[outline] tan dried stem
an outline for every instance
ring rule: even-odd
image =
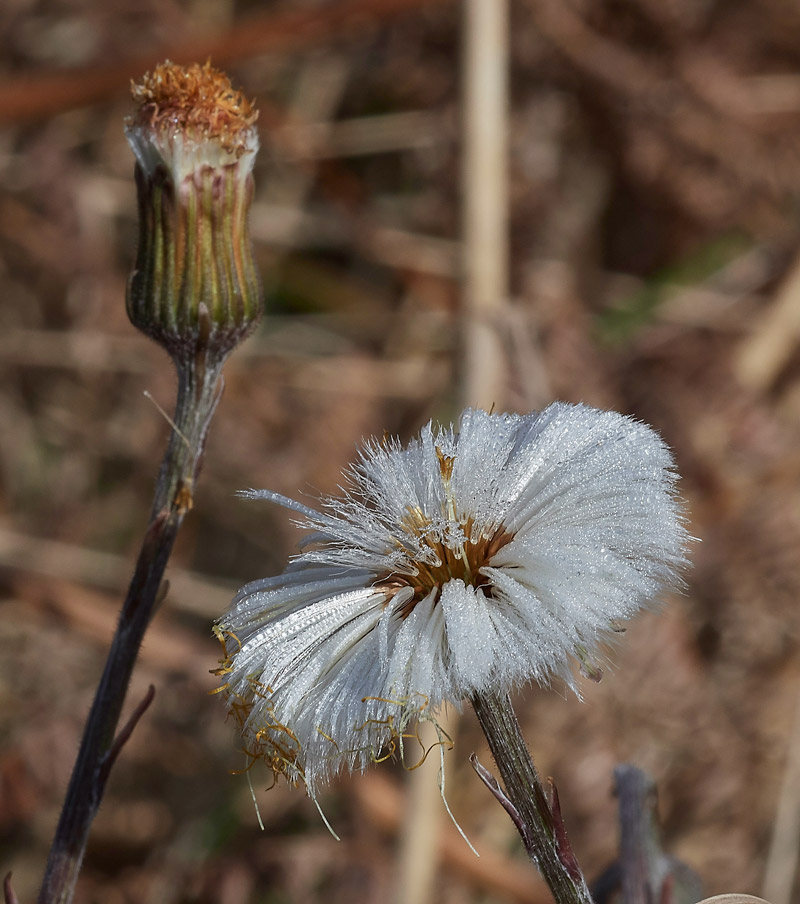
[[[465,0],[463,33],[464,49],[463,87],[463,328],[464,356],[461,392],[463,405],[486,408],[503,407],[507,380],[501,336],[508,296],[508,202],[507,169],[509,22],[507,0]]]

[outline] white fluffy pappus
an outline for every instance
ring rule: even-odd
[[[554,403],[541,412],[523,416],[466,410],[457,429],[426,428],[405,449],[395,441],[366,443],[341,496],[322,499],[321,513],[267,491],[250,491],[243,495],[275,501],[303,514],[301,525],[311,531],[284,574],[250,583],[240,590],[216,631],[227,649],[221,669],[229,709],[241,726],[246,752],[294,782],[303,781],[311,794],[340,769],[357,770],[399,750],[415,719],[432,719],[443,702],[459,703],[472,695],[562,677],[573,689],[572,657],[590,664],[618,622],[650,604],[665,589],[678,584],[687,541],[671,453],[653,429],[628,417],[579,405]]]

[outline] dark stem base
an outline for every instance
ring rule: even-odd
[[[90,711],[49,856],[37,904],[69,904],[72,900],[93,820],[101,802],[111,767],[135,722],[147,706],[140,705],[130,722],[118,736],[117,729],[129,682],[141,642],[158,602],[164,574],[179,528],[192,503],[192,494],[209,425],[222,390],[221,370],[224,358],[210,365],[207,359],[200,368],[195,361],[178,364],[179,388],[173,432],[159,474],[151,516],[101,679]]]

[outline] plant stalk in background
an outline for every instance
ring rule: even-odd
[[[190,509],[208,429],[222,391],[222,368],[229,353],[253,330],[261,311],[260,288],[253,261],[246,219],[252,196],[252,166],[257,149],[256,112],[225,76],[207,65],[183,68],[165,62],[132,88],[137,110],[126,123],[126,133],[137,159],[136,176],[139,200],[140,230],[136,266],[130,282],[127,306],[132,324],[165,347],[175,361],[178,377],[178,394],[172,434],[160,469],[150,520],[85,730],[48,861],[39,904],[65,904],[71,900],[92,824],[116,756],[152,697],[152,690],[119,734],[116,728],[141,640],[164,590],[161,582],[181,522]]]

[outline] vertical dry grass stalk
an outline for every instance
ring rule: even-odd
[[[464,7],[464,162],[463,175],[464,209],[463,283],[464,301],[464,364],[462,396],[465,405],[487,408],[502,407],[508,379],[500,331],[508,299],[508,100],[509,12],[507,0],[466,0]],[[494,792],[513,817],[529,854],[559,903],[591,901],[586,883],[567,843],[559,813],[550,805],[522,738],[508,697],[496,698],[477,695],[471,700],[507,790]]]
[[[800,843],[800,699],[799,695],[795,712],[793,729],[790,737],[767,859],[762,890],[765,897],[774,904],[788,904],[792,901],[797,872],[798,850]]]
[[[463,229],[462,254],[462,336],[463,358],[459,375],[459,401],[463,407],[501,408],[504,401],[506,375],[499,331],[508,292],[507,116],[508,112],[508,0],[463,0],[462,58],[463,165],[462,170]],[[401,845],[398,893],[406,904],[427,904],[431,899],[443,810],[438,800],[439,758],[432,756],[411,775],[409,808]],[[458,714],[452,711],[443,718],[442,727],[453,738],[457,730]]]
[[[506,379],[503,351],[499,331],[508,294],[508,192],[507,181],[508,59],[509,21],[507,0],[465,0],[463,36],[463,242],[463,337],[465,354],[461,396],[464,405],[487,408],[502,406]]]
[[[433,890],[441,849],[443,808],[438,789],[440,759],[435,748],[420,766],[410,773],[408,784],[405,817],[401,833],[398,868],[398,880],[394,895],[397,904],[426,904],[433,900]],[[437,743],[436,730],[428,723],[420,726],[419,735],[422,744],[428,748]],[[451,714],[448,719],[443,712],[440,723],[445,731],[452,732],[455,720]]]

